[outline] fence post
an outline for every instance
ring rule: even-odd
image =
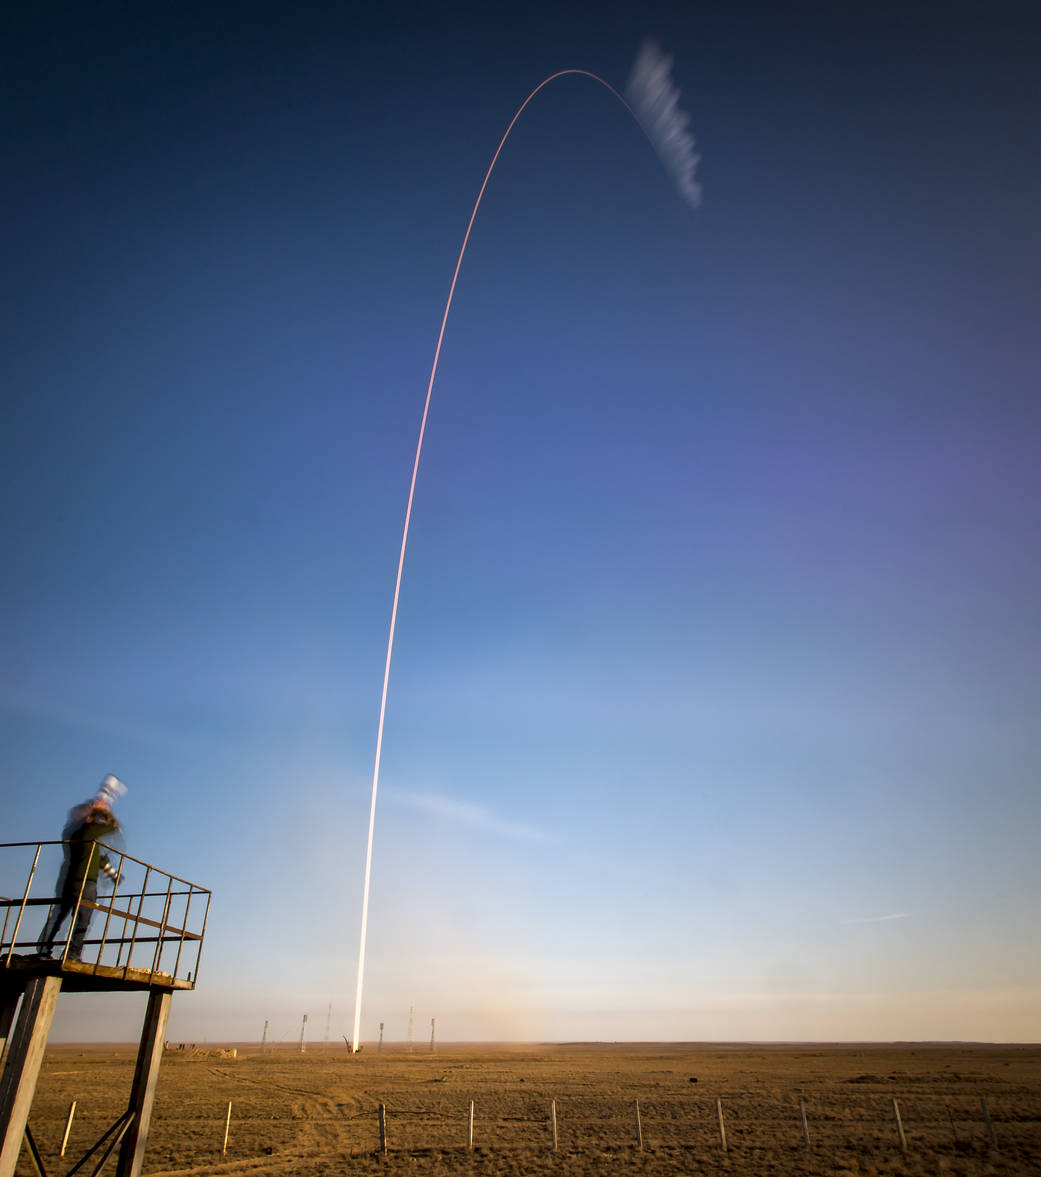
[[[468,1142],[467,1147],[470,1152],[473,1148],[474,1126],[474,1100],[469,1101],[468,1126]]]
[[[229,1100],[227,1111],[224,1137],[221,1152],[222,1156],[226,1155],[226,1151],[227,1147],[230,1129],[230,1124],[232,1108],[232,1101]]]
[[[898,1100],[894,1097],[892,1101],[895,1119],[901,1150],[905,1152],[907,1151],[906,1139],[902,1123],[899,1107]]]
[[[70,1106],[59,1156],[64,1157],[77,1105],[77,1101],[73,1100]]]
[[[722,1151],[728,1151],[726,1133],[721,1099],[717,1098],[716,1103],[721,1145]]]
[[[381,1153],[387,1153],[386,1112],[385,1105],[380,1103],[378,1109],[379,1133],[379,1147]]]
[[[552,1145],[553,1151],[557,1151],[558,1147],[558,1131],[557,1126],[556,1103],[555,1099],[551,1101],[550,1109],[552,1133]]]
[[[808,1148],[810,1145],[810,1140],[807,1115],[804,1101],[800,1099],[800,1109],[803,1135],[805,1144]]]
[[[997,1148],[997,1142],[995,1130],[990,1114],[986,1097],[981,1095],[981,1105],[987,1127],[990,1140],[992,1147]]]

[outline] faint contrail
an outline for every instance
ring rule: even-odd
[[[512,838],[534,841],[545,841],[548,835],[538,828],[500,818],[484,807],[460,801],[438,794],[420,794],[405,790],[392,790],[390,794],[392,799],[411,808],[419,810],[455,824]],[[386,786],[383,797],[387,796]]]
[[[693,178],[700,156],[694,152],[695,139],[687,130],[691,117],[678,107],[680,92],[670,81],[672,58],[663,54],[657,44],[648,39],[640,50],[627,83],[626,92],[643,126],[667,169],[673,176],[683,197],[695,208],[701,203],[701,185]]]
[[[642,128],[676,177],[686,195],[692,181],[690,176],[681,177],[662,148],[661,143],[680,141],[663,134],[662,128],[677,117],[672,93],[678,98],[678,91],[671,90],[665,105],[650,103],[647,108],[650,125],[644,125],[636,111],[617,90],[597,74],[581,69],[565,69],[552,74],[535,87],[514,114],[492,158],[481,185],[465,232],[448,293],[433,359],[421,421],[404,522],[391,614],[378,724],[366,852],[352,1052],[359,1050],[360,1025],[370,886],[374,824],[389,677],[404,561],[419,466],[432,392],[446,326],[462,262],[481,201],[493,170],[505,143],[521,114],[539,91],[558,78],[572,74],[588,77],[605,87],[621,102]],[[661,67],[652,60],[642,73],[649,69],[661,87]],[[640,64],[649,48],[645,46],[634,68],[633,78],[642,70]],[[672,59],[665,59],[664,85],[668,86],[667,72]],[[646,84],[638,93],[638,101],[651,91]]]
[[[910,913],[895,913],[884,915],[841,920],[840,922],[844,924],[862,924],[872,922],[887,922],[909,918]]]

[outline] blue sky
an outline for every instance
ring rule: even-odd
[[[1012,6],[756,6],[611,3],[517,10],[245,5],[64,9],[4,18],[5,248],[1,742],[8,840],[57,837],[66,811],[113,771],[130,785],[120,807],[130,852],[215,890],[199,990],[174,1002],[172,1038],[295,1038],[304,1011],[315,1033],[350,1034],[369,795],[386,636],[405,499],[438,323],[467,217],[495,145],[526,93],[556,69],[592,69],[620,88],[646,35],[666,48],[698,144],[703,204],[692,212],[622,106],[589,78],[559,78],[524,111],[489,185],[459,281],[432,402],[402,593],[376,827],[363,1037],[405,1038],[409,1007],[447,1039],[1041,1039],[1039,928],[1041,483],[1038,28]],[[65,998],[56,1036],[136,1036],[134,1003]]]

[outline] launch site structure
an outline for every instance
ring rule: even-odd
[[[58,877],[64,856],[62,842],[0,843],[0,910],[4,913],[0,942],[0,1051],[4,1057],[0,1083],[0,1177],[14,1177],[22,1147],[28,1147],[37,1172],[47,1173],[28,1121],[59,993],[148,993],[128,1107],[82,1158],[98,1155],[98,1169],[117,1148],[116,1177],[140,1177],[173,992],[194,990],[212,892],[99,842],[93,845],[91,855],[107,854],[116,880],[110,893],[93,897],[82,881],[73,903],[66,886],[62,895],[51,894],[51,879]],[[58,956],[40,953],[43,930],[53,910],[68,907],[65,940]],[[74,950],[74,929],[90,920],[95,932],[84,939],[79,955]]]

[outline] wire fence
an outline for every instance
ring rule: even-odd
[[[534,1165],[535,1154],[651,1162],[656,1155],[670,1170],[706,1164],[713,1155],[721,1166],[792,1164],[801,1153],[812,1171],[835,1171],[844,1155],[888,1157],[898,1166],[904,1153],[940,1168],[940,1158],[974,1157],[974,1164],[992,1163],[999,1155],[1012,1172],[1041,1172],[1041,1094],[1025,1087],[986,1092],[923,1092],[909,1087],[880,1092],[821,1090],[783,1095],[744,1090],[720,1095],[717,1088],[686,1095],[563,1094],[554,1100],[545,1086],[537,1092],[480,1091],[385,1090],[370,1086],[363,1095],[333,1088],[315,1090],[255,1076],[247,1079],[219,1064],[206,1066],[206,1095],[197,1080],[183,1088],[192,1067],[187,1058],[172,1069],[186,1068],[183,1082],[157,1101],[148,1144],[149,1168],[206,1170],[206,1166],[269,1157],[430,1156],[464,1158],[470,1151],[488,1158],[500,1153],[507,1168]],[[109,1124],[116,1102],[66,1083],[44,1098],[34,1112],[32,1128],[48,1168],[72,1130],[71,1147],[82,1150]]]
[[[369,1132],[355,1119],[362,1131],[358,1146],[393,1151],[460,1147],[515,1148],[539,1145],[573,1152],[608,1147],[710,1147],[731,1150],[750,1150],[788,1145],[815,1148],[863,1147],[928,1148],[975,1143],[992,1147],[1023,1140],[1041,1143],[1041,1109],[1036,1105],[1019,1109],[1000,1103],[994,1109],[986,1096],[886,1095],[840,1100],[811,1098],[784,1105],[754,1097],[693,1099],[685,1104],[652,1098],[615,1101],[592,1097],[544,1101],[521,1100],[505,1108],[499,1099],[492,1113],[464,1102],[438,1113],[382,1103],[384,1131],[381,1139],[379,1111],[367,1113]]]
[[[167,1113],[161,1126],[178,1136],[190,1129],[194,1152],[208,1140],[217,1151],[238,1157],[287,1145],[294,1124],[332,1133],[344,1151],[393,1153],[542,1150],[574,1153],[627,1150],[723,1150],[737,1152],[777,1149],[934,1151],[1041,1148],[1041,1107],[1023,1108],[984,1096],[859,1096],[849,1101],[814,1098],[786,1104],[749,1097],[694,1099],[683,1105],[671,1101],[581,1098],[496,1100],[491,1108],[465,1099],[451,1099],[437,1108],[409,1106],[401,1102],[379,1102],[370,1107],[331,1115],[327,1102],[297,1106],[291,1115],[272,1117],[269,1102],[246,1095],[207,1114],[194,1116],[185,1124]]]

